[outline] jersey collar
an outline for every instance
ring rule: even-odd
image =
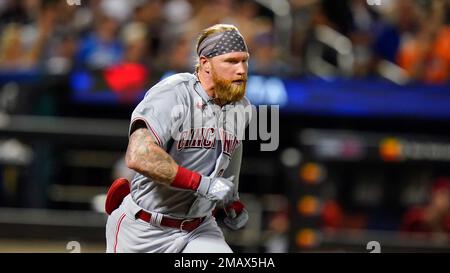
[[[206,103],[210,103],[214,104],[214,99],[209,96],[201,85],[201,84],[198,77],[197,73],[192,74],[195,76],[196,81],[194,84],[194,89],[198,94]]]
[[[193,74],[195,78],[194,89],[197,93],[203,100],[205,102],[208,104],[211,104],[216,105],[216,104],[213,98],[208,95],[202,86],[196,72],[193,73]],[[221,108],[224,109],[229,108],[236,105],[237,102],[233,102],[225,105]]]

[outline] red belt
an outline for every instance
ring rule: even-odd
[[[189,232],[197,228],[204,221],[205,217],[188,219],[174,219],[166,217],[163,217],[161,221],[160,225],[168,227],[175,228],[182,230],[184,230]],[[149,222],[152,216],[151,213],[149,213],[143,210],[141,210],[135,215],[139,218],[144,221]]]

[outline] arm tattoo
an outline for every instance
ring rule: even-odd
[[[141,174],[166,184],[170,184],[175,177],[178,169],[178,166],[174,160],[162,148],[157,145],[155,140],[147,128],[139,128],[131,134],[126,154],[126,158],[128,166]]]

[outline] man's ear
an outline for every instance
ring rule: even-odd
[[[200,64],[204,71],[209,74],[211,70],[211,64],[210,62],[206,57],[202,56],[200,58]]]

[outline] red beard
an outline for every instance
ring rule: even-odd
[[[222,78],[218,76],[214,68],[212,66],[212,79],[214,83],[214,91],[216,103],[223,105],[241,100],[244,97],[246,88],[247,78],[246,76],[242,76],[240,84],[236,84],[231,80],[227,80]]]

